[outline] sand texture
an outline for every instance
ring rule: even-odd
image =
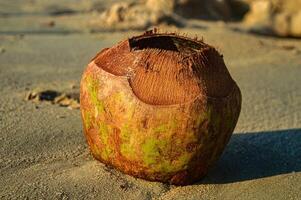
[[[93,12],[87,11],[92,1],[79,1],[70,8],[62,5],[70,5],[70,1],[50,1],[54,5],[44,5],[46,1],[8,1],[2,0],[0,6],[0,199],[134,199],[141,200],[160,199],[164,200],[185,199],[230,199],[276,199],[301,199],[301,41],[296,39],[283,39],[249,34],[239,30],[240,24],[189,20],[190,25],[176,29],[172,26],[163,26],[164,30],[175,30],[194,36],[204,37],[206,43],[214,45],[223,53],[226,64],[231,74],[241,88],[243,100],[241,115],[234,133],[222,157],[204,180],[193,185],[182,187],[172,186],[156,182],[150,182],[125,175],[96,161],[89,152],[83,133],[79,110],[53,101],[40,101],[28,100],[28,94],[34,91],[43,91],[50,90],[66,94],[78,93],[81,75],[86,65],[95,54],[104,47],[109,47],[121,40],[141,32],[136,31],[95,31],[88,21],[93,17]],[[115,1],[106,1],[99,9],[106,6]],[[58,3],[62,7],[59,14],[55,7]],[[75,96],[71,101],[77,101]]]

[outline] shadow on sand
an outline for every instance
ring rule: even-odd
[[[301,171],[301,129],[292,129],[288,130],[282,130],[266,132],[262,132],[238,134],[234,134],[231,139],[223,155],[218,162],[215,167],[199,184],[219,184],[236,182],[261,178]]]

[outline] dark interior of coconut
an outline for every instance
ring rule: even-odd
[[[194,53],[199,51],[209,45],[207,45],[201,41],[189,39],[189,38],[178,36],[173,34],[169,35],[154,34],[149,36],[136,37],[129,39],[129,43],[131,50],[153,49],[159,49],[163,50],[174,51],[183,53],[187,52],[188,53]]]

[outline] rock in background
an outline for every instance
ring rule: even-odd
[[[285,37],[301,37],[301,0],[142,0],[131,3],[127,2],[116,3],[108,9],[103,12],[100,17],[95,20],[95,24],[101,24],[103,28],[124,29],[146,29],[152,26],[163,24],[174,25],[180,27],[185,25],[185,19],[194,19],[230,21],[241,21],[246,25],[249,30],[256,33],[273,35]]]
[[[240,19],[248,10],[248,5],[244,2],[240,0],[141,0],[141,1],[130,3],[126,3],[122,2],[114,4],[111,8],[102,13],[100,20],[103,22],[104,26],[120,29],[129,28],[140,29],[144,29],[154,25],[162,24],[172,24],[178,26],[185,26],[185,18],[212,20],[221,20],[226,21]]]
[[[301,0],[248,0],[250,7],[250,12],[247,13],[244,19],[244,23],[253,31],[257,33],[268,34],[272,34],[277,36],[288,37],[301,37]]]
[[[169,24],[173,24],[177,26],[182,26],[182,21],[181,17],[176,15],[172,10],[168,2],[166,2],[159,0],[153,4],[151,1],[145,2],[144,1],[132,3],[127,3],[123,2],[114,4],[113,6],[101,14],[100,19],[103,23],[104,26],[119,29],[145,29],[153,25],[157,25],[163,23]]]

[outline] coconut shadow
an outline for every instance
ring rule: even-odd
[[[203,180],[195,184],[221,184],[237,182],[263,178],[268,177],[295,172],[301,172],[301,129],[290,129],[288,130],[283,130],[260,132],[237,134],[233,135],[224,153],[216,165]]]

